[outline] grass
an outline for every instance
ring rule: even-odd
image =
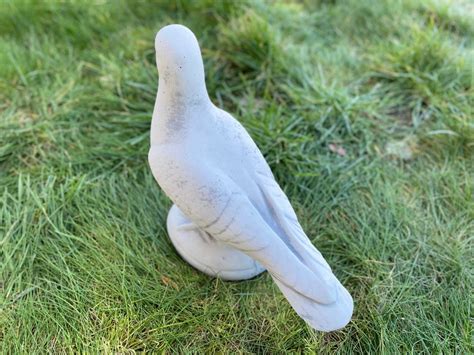
[[[183,1],[170,2],[47,2],[5,1],[0,6],[0,353],[79,352],[131,353],[140,351],[254,353],[312,352],[323,353],[472,353],[472,315],[474,211],[473,28],[472,4],[468,2],[418,1]],[[194,29],[203,49],[209,93],[216,103],[236,115],[256,141],[291,200],[306,231],[355,298],[354,320],[343,330],[325,335],[311,330],[299,319],[266,273],[247,282],[224,282],[206,277],[188,266],[175,252],[166,234],[165,221],[170,204],[153,179],[147,164],[150,122],[157,82],[152,38],[160,26],[176,21]]]

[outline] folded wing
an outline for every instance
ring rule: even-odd
[[[334,275],[319,251],[314,247],[304,233],[288,200],[283,192],[271,176],[260,174],[257,183],[265,201],[265,206],[255,206],[244,193],[234,193],[219,219],[219,223],[215,223],[207,231],[216,238],[226,242],[258,261],[270,274],[282,292],[299,315],[315,329],[329,331],[341,328],[347,324],[351,317],[353,306],[351,297]],[[275,223],[270,223],[263,217],[271,215]],[[271,224],[280,226],[279,230],[272,229]],[[262,213],[262,209],[267,209],[267,213]]]
[[[344,327],[350,320],[353,310],[353,303],[352,298],[348,292],[337,279],[323,256],[314,246],[305,234],[287,197],[271,174],[257,173],[257,182],[264,199],[266,205],[261,207],[268,209],[274,221],[281,228],[277,233],[281,239],[298,258],[306,266],[320,279],[324,280],[323,285],[313,284],[313,288],[326,287],[332,291],[333,303],[325,303],[306,297],[280,280],[274,278],[276,283],[297,312],[306,321],[316,329],[327,331],[334,330]],[[299,282],[307,282],[305,279]]]

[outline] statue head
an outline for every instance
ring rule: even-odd
[[[156,62],[160,78],[159,79],[160,90],[162,89],[169,94],[173,94],[183,96],[200,96],[204,94],[207,98],[207,92],[205,82],[204,68],[200,48],[197,40],[193,32],[183,25],[173,24],[164,27],[158,32],[155,38]]]

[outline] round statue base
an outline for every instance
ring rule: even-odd
[[[176,205],[173,205],[169,212],[167,220],[167,227],[170,238],[174,246],[183,259],[200,271],[210,276],[220,278],[226,280],[244,280],[252,278],[266,270],[250,257],[226,244],[220,242],[207,233],[201,230],[186,217]]]

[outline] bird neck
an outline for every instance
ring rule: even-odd
[[[204,111],[213,105],[212,104],[208,95],[204,79],[204,75],[200,76],[199,75],[189,76],[185,78],[178,74],[174,73],[173,75],[161,75],[159,79],[159,83],[153,115],[151,130],[151,138],[152,142],[163,142],[174,136],[178,133],[189,128],[192,123],[202,115],[195,114]]]
[[[182,75],[182,73],[177,73],[170,75],[166,73],[159,78],[159,84],[158,88],[157,99],[165,103],[179,104],[182,106],[188,106],[209,101],[209,98],[203,74],[199,76],[199,72],[193,75]]]

